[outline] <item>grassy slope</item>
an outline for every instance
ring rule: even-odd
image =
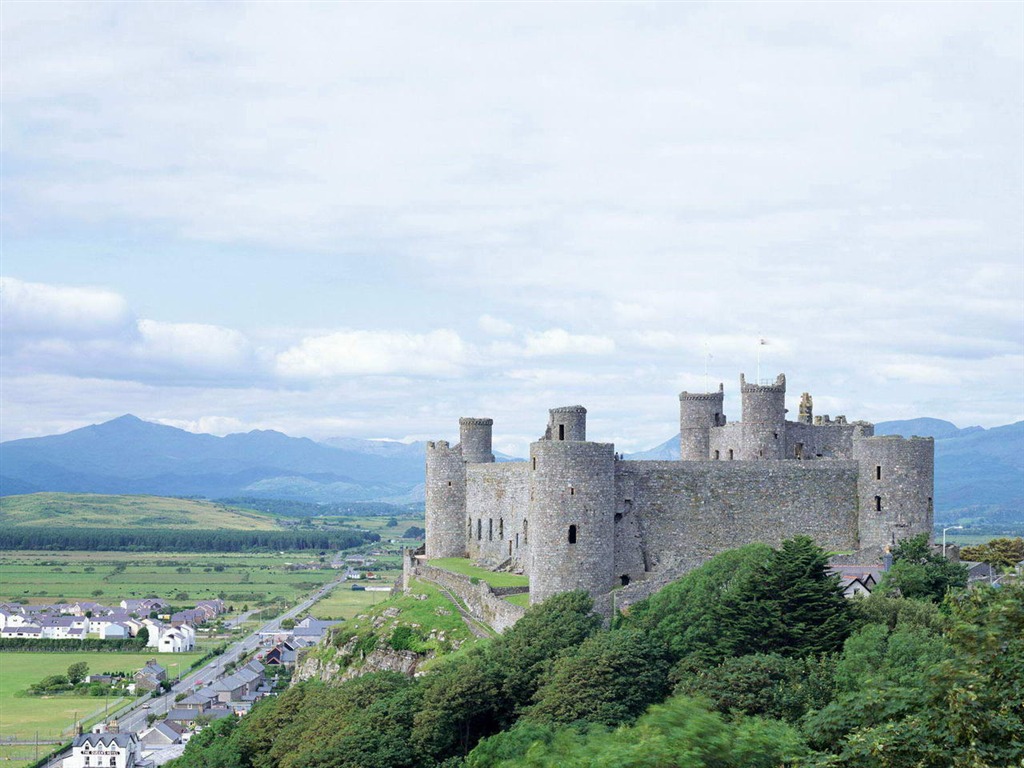
[[[119,528],[128,527],[196,530],[222,529],[231,530],[281,530],[280,526],[274,518],[264,513],[231,507],[206,501],[148,496],[119,496],[90,494],[39,493],[0,498],[0,526],[54,526],[71,525],[89,528]]]
[[[410,594],[383,601],[362,614],[341,624],[334,630],[331,643],[322,644],[311,651],[312,655],[324,661],[337,661],[343,669],[358,661],[359,651],[353,656],[343,656],[341,649],[351,637],[368,641],[372,635],[377,641],[369,643],[369,647],[385,645],[397,626],[407,626],[416,629],[418,641],[416,651],[423,653],[449,654],[458,647],[476,642],[477,638],[469,631],[454,605],[432,584],[414,579],[410,586]]]

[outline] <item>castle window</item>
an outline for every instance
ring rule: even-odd
[[[515,547],[518,549],[520,545],[519,542],[519,533],[515,533]]]
[[[503,518],[499,518],[499,538],[503,538]]]
[[[728,452],[728,460],[733,460],[734,458],[734,453],[733,449],[729,449]]]
[[[480,540],[482,539],[482,519],[478,518],[477,523],[477,539]]]
[[[882,476],[882,467],[879,465],[877,465],[875,475],[876,473],[876,480],[881,480]]]
[[[528,544],[528,521],[524,519],[523,524],[523,543],[524,545]]]
[[[570,486],[569,490],[571,496],[574,496],[574,487]]]
[[[714,460],[719,460],[720,458],[720,451],[715,449],[714,454]]]
[[[927,507],[929,512],[933,512],[933,501],[932,497],[928,497],[927,500]]]
[[[513,541],[509,540],[508,545],[508,555],[511,556],[512,554],[512,542]]]
[[[875,504],[875,511],[882,511],[882,500],[881,496],[874,496]]]
[[[621,521],[623,517],[622,513],[615,513],[614,518],[614,522],[616,522],[617,523]]]
[[[564,442],[565,438],[565,425],[560,423],[559,428],[559,440]]]
[[[452,487],[452,481],[448,481],[447,485],[449,486],[447,487]]]
[[[624,574],[620,577],[621,585],[623,586],[627,586],[630,582],[630,578],[628,574]]]
[[[803,455],[803,443],[797,443],[794,447],[794,458],[798,459],[802,459]]]
[[[488,537],[489,541],[493,541],[493,519],[489,519],[488,533]]]
[[[778,440],[779,436],[777,432],[774,432],[773,435],[774,439],[777,440]]]
[[[470,518],[468,525],[468,538],[472,539],[473,527],[472,521]]]
[[[537,458],[533,456],[532,461],[532,469],[536,471],[537,465]]]
[[[573,544],[577,543],[577,525],[570,525],[568,531],[568,543]]]

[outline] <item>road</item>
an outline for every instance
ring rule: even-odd
[[[306,611],[315,603],[346,580],[343,576],[323,586],[301,603],[275,618],[270,620],[243,638],[236,641],[222,654],[215,657],[205,665],[184,675],[166,694],[156,698],[142,697],[111,713],[109,719],[118,719],[120,732],[139,731],[146,727],[147,716],[151,714],[162,715],[173,707],[175,696],[181,693],[190,693],[224,675],[224,667],[257,649],[260,644],[260,634],[266,632],[278,632],[283,620],[295,618]],[[48,762],[46,768],[59,768],[66,753]],[[235,627],[241,623],[236,619]]]

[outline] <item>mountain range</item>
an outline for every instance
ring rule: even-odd
[[[320,442],[264,430],[221,436],[197,434],[127,416],[62,434],[0,443],[0,496],[47,491],[114,494],[143,494],[216,498],[246,496],[321,502],[371,501],[416,502],[424,499],[424,443],[335,438]],[[876,424],[876,435],[930,436],[936,439],[936,522],[984,521],[1024,524],[1024,422],[988,429],[977,427],[959,428],[945,420],[922,418]],[[679,458],[678,435],[647,451],[628,455],[626,459],[669,460]],[[513,458],[496,453],[499,461]]]

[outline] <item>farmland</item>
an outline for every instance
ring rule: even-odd
[[[56,493],[39,493],[0,498],[0,524],[7,526],[54,526],[73,525],[77,528],[163,528],[179,530],[282,530],[282,526],[272,516],[259,512],[206,501],[141,495],[132,496]]]
[[[155,596],[183,604],[221,596],[228,602],[255,603],[276,600],[295,602],[303,595],[338,576],[338,572],[322,566],[319,554],[243,553],[172,553],[19,551],[4,553],[0,558],[0,601],[25,601],[29,603],[72,602],[83,599],[109,604],[125,599]],[[316,570],[291,570],[303,565],[317,565]],[[325,558],[328,566],[330,553]]]
[[[50,696],[40,697],[20,695],[32,684],[50,675],[63,674],[72,663],[87,662],[90,673],[117,672],[134,673],[157,654],[80,653],[0,653],[0,738],[7,740],[14,737],[20,740],[33,740],[38,732],[40,740],[57,739],[68,736],[76,718],[82,719],[84,725],[89,720],[102,716],[107,703],[104,698],[91,696]],[[169,675],[186,671],[191,663],[203,654],[197,652],[185,654],[162,654],[158,661],[167,668]],[[119,700],[111,699],[109,704],[112,711]],[[0,751],[0,758],[13,753]]]

